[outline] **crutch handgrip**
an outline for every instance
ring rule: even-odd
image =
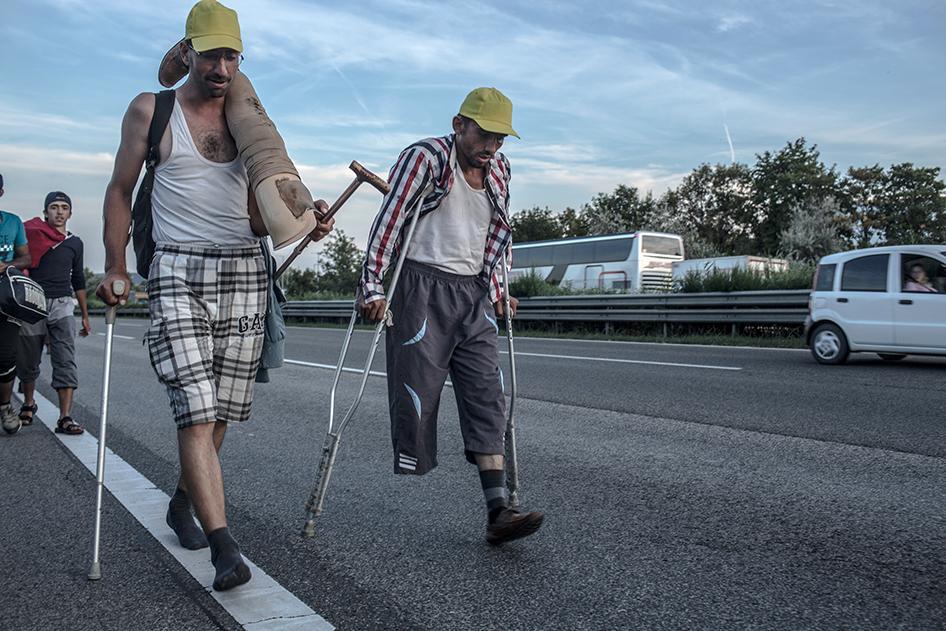
[[[125,281],[117,279],[112,282],[112,293],[117,297],[125,293]],[[106,313],[106,324],[115,324],[117,309],[117,304],[107,308]]]

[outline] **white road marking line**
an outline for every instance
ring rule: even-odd
[[[252,580],[246,585],[224,592],[211,591],[214,574],[207,550],[191,551],[180,547],[175,536],[165,523],[165,515],[170,497],[108,448],[106,450],[105,487],[174,558],[178,561],[243,628],[249,630],[269,630],[309,629],[317,631],[334,630],[333,626],[248,559],[244,557],[252,572]],[[96,471],[98,440],[87,432],[77,436],[53,434],[94,476]],[[51,431],[55,430],[59,412],[54,404],[37,392],[34,397],[39,408],[36,417]],[[102,556],[103,580],[108,580],[109,553],[105,549]],[[94,508],[94,495],[90,493],[88,506],[91,513]],[[103,530],[108,530],[108,522],[103,521]]]
[[[664,342],[654,342],[623,340],[609,340],[574,338],[554,338],[526,335],[517,335],[515,340],[585,343],[634,345],[642,345],[664,347],[702,348],[733,350],[769,351],[810,352],[808,348],[802,348],[761,347],[729,345],[699,344]],[[345,329],[329,327],[309,327],[293,325],[288,325],[288,328],[301,330],[338,331],[344,334]],[[374,333],[374,329],[355,329],[355,333]]]
[[[316,363],[290,359],[285,359],[284,362],[290,364],[318,368],[336,371],[337,365],[332,365]],[[341,372],[359,374],[363,374],[363,369],[344,367]],[[370,376],[383,377],[387,377],[386,373],[378,371],[370,371]]]
[[[290,359],[284,359],[284,363],[302,366],[330,370],[334,371],[338,367],[335,365],[323,364]],[[363,369],[344,367],[341,371],[345,373],[363,374]],[[388,377],[385,372],[371,370],[369,374],[370,376],[381,377]],[[453,387],[452,381],[448,380],[444,383],[448,387]]]
[[[135,340],[136,338],[132,336],[128,336],[119,334],[113,332],[113,337],[121,339],[131,340]],[[102,332],[98,332],[97,335],[100,336],[105,337],[106,334]]]
[[[559,359],[566,359],[586,361],[592,361],[616,363],[651,365],[705,369],[729,371],[740,371],[744,369],[740,367],[720,366],[682,363],[638,360],[593,357],[535,353],[516,351],[516,356],[526,356]],[[503,354],[508,354],[508,351],[499,351]]]

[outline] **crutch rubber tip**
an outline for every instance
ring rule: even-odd
[[[101,570],[100,563],[97,561],[92,563],[92,565],[88,575],[88,580],[101,580]]]
[[[312,519],[307,520],[303,529],[302,534],[305,538],[314,538],[315,534],[315,521],[316,520]]]

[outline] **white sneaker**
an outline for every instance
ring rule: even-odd
[[[20,430],[21,426],[21,421],[11,404],[0,405],[0,419],[4,431],[9,434],[13,434]]]

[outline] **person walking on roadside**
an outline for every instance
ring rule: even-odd
[[[224,106],[230,84],[241,63],[243,49],[237,13],[213,0],[203,0],[192,7],[186,21],[185,36],[168,54],[179,56],[188,69],[187,81],[175,94],[169,123],[161,139],[151,198],[155,252],[150,265],[147,289],[152,323],[146,338],[152,365],[160,382],[166,386],[176,426],[181,474],[165,518],[183,547],[191,549],[211,548],[211,561],[215,568],[214,590],[227,590],[251,580],[250,571],[228,526],[219,453],[229,423],[249,420],[254,380],[261,356],[269,279],[259,239],[266,234],[236,144],[228,129]],[[125,255],[131,221],[131,196],[148,151],[148,132],[157,105],[155,94],[145,92],[133,99],[123,119],[121,141],[105,199],[106,275],[97,292],[109,306],[125,301],[127,294],[114,296],[111,283],[121,279],[130,288]],[[329,233],[333,222],[319,224],[311,236],[317,241]],[[317,209],[327,210],[325,202],[319,199]],[[194,523],[192,506],[202,526]]]
[[[16,433],[21,427],[22,423],[12,405],[12,393],[15,376],[17,350],[19,338],[19,324],[0,313],[0,421],[5,432],[9,434]],[[28,268],[31,262],[24,225],[19,217],[12,213],[0,210],[0,274],[5,274],[9,266],[21,270]],[[0,198],[4,194],[2,173],[0,174]]]
[[[75,355],[76,323],[74,313],[76,300],[81,310],[81,336],[88,336],[91,331],[87,301],[83,259],[83,241],[67,230],[67,223],[72,215],[72,202],[68,195],[60,191],[53,191],[46,196],[42,218],[37,217],[26,221],[25,227],[32,264],[29,275],[44,289],[49,317],[34,324],[23,324],[20,331],[17,364],[17,376],[21,382],[24,401],[19,415],[23,425],[31,425],[37,409],[34,396],[36,380],[39,376],[43,347],[48,338],[52,370],[51,385],[58,392],[59,416],[55,432],[71,435],[81,434],[84,430],[71,417],[74,392],[78,385],[78,370]]]
[[[384,317],[388,305],[381,279],[401,246],[408,225],[419,212],[418,222],[391,305],[392,322],[386,333],[386,354],[395,474],[422,475],[437,466],[436,428],[440,397],[448,372],[454,386],[466,459],[477,466],[487,511],[487,541],[493,545],[534,534],[545,519],[540,512],[522,512],[509,508],[504,467],[506,412],[499,357],[497,317],[505,315],[497,268],[503,254],[511,251],[511,233],[508,220],[510,163],[499,150],[508,135],[513,135],[511,102],[496,88],[478,88],[469,93],[452,121],[453,134],[419,141],[404,149],[389,176],[391,187],[371,228],[360,288],[360,312],[367,321],[378,322]],[[512,316],[518,302],[510,297]]]

